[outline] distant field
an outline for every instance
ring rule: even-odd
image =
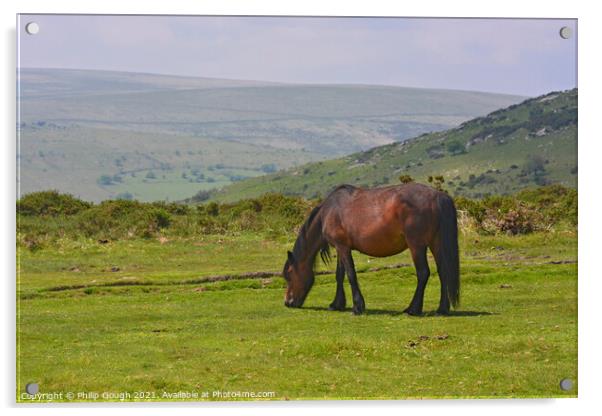
[[[388,143],[402,141],[426,132],[443,130],[475,117],[520,101],[523,97],[476,92],[359,85],[298,85],[263,82],[182,77],[102,71],[43,69],[21,69],[20,74],[19,120],[20,148],[20,188],[23,193],[55,188],[96,202],[128,193],[140,200],[176,200],[191,196],[200,190],[228,185],[241,179],[271,172],[259,168],[273,164],[276,169],[285,169],[309,162],[337,157]],[[165,171],[166,181],[149,185],[127,175],[133,171],[145,175],[159,166]],[[199,180],[197,187],[181,174],[189,175],[191,169],[196,169],[215,182]],[[217,164],[247,171],[240,175],[217,171],[214,177],[208,168]],[[120,176],[123,182],[107,187],[97,180],[103,175]]]
[[[426,294],[424,318],[401,315],[416,287],[413,267],[367,272],[369,267],[411,262],[407,253],[384,260],[355,256],[361,287],[366,298],[367,312],[362,316],[325,310],[335,293],[334,275],[320,275],[303,309],[293,310],[283,307],[284,279],[277,277],[202,283],[202,276],[263,270],[280,271],[293,237],[269,239],[253,232],[226,236],[117,241],[102,245],[94,240],[67,240],[35,252],[21,247],[18,292],[18,398],[27,382],[39,382],[41,392],[149,392],[145,399],[166,400],[163,392],[266,391],[275,393],[271,400],[320,399],[373,399],[471,397],[576,397],[577,387],[567,393],[558,388],[562,378],[577,380],[577,297],[576,233],[566,228],[523,236],[487,236],[466,232],[461,235],[462,271],[462,306],[450,317],[433,316],[440,288],[436,274],[432,275]]]
[[[113,198],[128,193],[134,198],[144,201],[184,199],[204,189],[209,189],[230,184],[235,180],[266,174],[262,168],[274,170],[319,159],[319,155],[300,150],[286,150],[183,135],[142,133],[130,131],[75,127],[62,128],[43,126],[23,128],[19,161],[21,193],[25,194],[33,190],[62,189],[84,199],[96,201]]]

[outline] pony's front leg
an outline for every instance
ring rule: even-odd
[[[352,291],[353,302],[353,306],[352,310],[353,314],[358,315],[363,313],[365,309],[365,304],[364,299],[361,293],[357,279],[353,259],[351,255],[351,251],[348,249],[343,250],[337,250],[338,254],[338,258],[340,258],[343,264],[344,269],[347,274]]]
[[[335,297],[333,301],[329,306],[329,310],[333,310],[344,311],[346,304],[346,298],[344,288],[344,280],[345,270],[340,260],[340,257],[337,258],[336,279],[337,285]]]

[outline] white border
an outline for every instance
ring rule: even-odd
[[[484,400],[373,402],[331,402],[186,404],[177,406],[177,412],[182,415],[205,413],[238,414],[242,411],[259,415],[270,414],[303,415],[318,412],[364,413],[373,407],[386,414],[417,412],[424,414],[437,413],[469,415],[505,415],[509,412],[544,412],[551,415],[572,413],[589,414],[596,408],[601,369],[600,360],[601,336],[596,314],[600,309],[601,272],[596,265],[602,230],[598,219],[600,184],[599,159],[602,155],[600,74],[602,74],[599,47],[601,20],[595,8],[596,2],[500,0],[496,2],[466,0],[394,2],[375,0],[302,0],[282,1],[274,0],[190,1],[182,0],[144,1],[102,0],[85,2],[73,0],[17,0],[0,2],[3,36],[2,74],[4,97],[0,103],[4,134],[2,145],[3,202],[0,206],[3,236],[1,253],[4,266],[2,300],[2,375],[0,379],[0,395],[7,414],[33,414],[38,410],[53,415],[80,415],[82,410],[70,405],[39,407],[14,405],[15,391],[15,237],[14,200],[15,196],[15,29],[16,13],[72,13],[285,15],[411,16],[474,17],[534,17],[579,18],[579,201],[580,205],[579,268],[579,399],[535,400]],[[174,406],[167,404],[127,405],[113,410],[148,416],[162,413]],[[93,404],[84,411],[88,414],[106,414],[107,409]]]

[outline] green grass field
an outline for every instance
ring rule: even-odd
[[[94,240],[60,240],[56,245],[33,251],[19,247],[17,401],[29,402],[22,394],[27,383],[38,382],[42,393],[59,393],[80,392],[113,393],[99,400],[119,400],[117,393],[127,393],[126,400],[170,400],[164,393],[198,392],[203,400],[217,400],[213,392],[273,392],[269,400],[442,398],[447,397],[576,397],[578,385],[566,392],[558,388],[561,378],[577,379],[577,240],[575,231],[563,229],[520,236],[484,236],[468,231],[461,236],[462,305],[449,317],[434,316],[440,287],[436,273],[432,273],[425,300],[425,317],[410,317],[400,313],[410,301],[416,282],[408,253],[382,260],[356,255],[356,264],[368,311],[361,316],[325,310],[336,292],[333,274],[320,275],[303,308],[289,309],[283,306],[285,281],[280,277],[204,282],[207,276],[256,271],[280,271],[293,237],[270,239],[248,232],[223,236],[209,235],[190,238],[131,239],[102,244]],[[395,264],[407,264],[399,268],[369,272],[370,268]]]

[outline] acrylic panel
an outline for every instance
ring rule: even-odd
[[[577,396],[577,20],[573,19],[173,16],[21,14],[17,18],[17,381],[17,402],[65,402],[513,398]]]

